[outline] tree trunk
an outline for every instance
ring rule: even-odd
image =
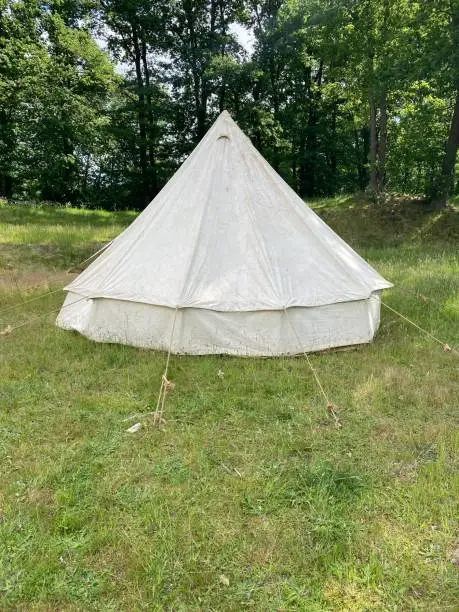
[[[256,113],[255,113],[252,119],[252,122],[254,126],[254,133],[255,145],[258,151],[263,154],[262,147],[262,136],[260,126],[259,119]],[[258,108],[259,103],[261,95],[259,82],[255,81],[252,92],[255,108]]]
[[[141,52],[137,25],[133,23],[131,25],[132,40],[134,51],[134,59],[136,78],[138,93],[138,106],[139,142],[139,157],[143,186],[143,196],[147,196],[149,192],[147,146],[147,134],[146,121],[145,102],[144,85],[141,64]]]
[[[278,77],[277,79],[278,71],[276,68],[276,61],[274,55],[274,51],[273,49],[269,59],[269,73],[271,85],[272,97],[272,102],[274,113],[274,117],[277,121],[279,114],[279,105]]]
[[[369,153],[370,171],[370,175],[369,190],[371,194],[376,194],[378,186],[377,163],[377,152],[378,148],[377,135],[377,110],[373,95],[370,95],[369,105],[370,111],[370,149]]]
[[[296,155],[294,154],[293,153],[291,162],[292,182],[292,187],[294,191],[298,192],[297,161]]]
[[[154,143],[155,138],[154,129],[154,124],[152,106],[152,98],[150,86],[150,78],[147,60],[147,50],[145,38],[145,34],[142,29],[141,34],[141,49],[143,70],[146,93],[147,108],[146,112],[147,124],[146,130],[148,134],[148,140],[147,147],[148,151],[149,173],[149,179],[148,183],[154,193],[150,194],[155,196],[158,190],[156,167],[156,159]]]
[[[308,175],[309,169],[307,161],[306,142],[306,134],[303,128],[300,133],[299,147],[298,156],[299,160],[298,175],[298,183],[299,193],[301,197],[309,196],[310,186],[308,180]]]
[[[300,190],[303,191],[302,195],[308,197],[313,197],[316,193],[316,171],[318,142],[317,135],[319,114],[318,116],[318,102],[321,97],[321,92],[320,88],[322,84],[323,70],[323,62],[321,59],[315,80],[318,90],[315,94],[312,85],[312,73],[310,67],[308,71],[309,79],[309,110],[307,128],[306,149],[304,153],[303,169],[301,168]]]
[[[457,151],[459,147],[459,88],[456,93],[455,105],[452,117],[445,154],[443,160],[441,172],[434,187],[432,201],[436,209],[441,209],[446,208],[448,196],[451,193],[453,184]]]
[[[65,164],[62,170],[62,177],[60,193],[57,193],[53,199],[60,202],[64,201],[74,203],[78,192],[76,167],[74,161],[74,154],[75,154],[73,142],[72,142],[71,134],[63,137],[62,151],[63,151],[65,158]]]
[[[368,126],[361,128],[360,133],[356,128],[355,133],[355,146],[357,169],[357,182],[360,191],[364,191],[368,184],[368,172],[369,144],[369,130]]]
[[[226,54],[226,35],[227,35],[225,19],[225,0],[219,0],[219,6],[220,24],[222,43],[220,49],[220,53],[223,58]],[[222,81],[220,90],[219,95],[219,109],[221,113],[225,109],[226,93],[226,88],[225,77],[222,77]]]
[[[377,176],[377,187],[378,193],[385,191],[386,181],[386,162],[387,140],[387,125],[388,121],[387,100],[387,92],[384,91],[381,96],[380,107],[379,138],[378,149]]]
[[[201,93],[201,97],[199,106],[198,111],[197,121],[198,131],[197,133],[198,139],[202,139],[206,132],[207,114],[207,101],[208,95],[204,84]]]
[[[193,83],[194,100],[195,108],[195,116],[197,124],[196,131],[196,136],[197,140],[201,139],[205,133],[207,113],[207,97],[205,79],[203,73],[203,67],[198,60],[198,54],[197,50],[198,46],[195,28],[195,16],[193,12],[193,2],[185,2],[184,7],[189,34],[190,54],[190,66]]]
[[[337,119],[338,104],[335,102],[332,109],[331,125],[332,137],[331,147],[329,160],[330,172],[331,175],[329,185],[329,194],[332,195],[335,193],[337,182],[337,149],[336,145],[337,131],[336,129]]]
[[[4,156],[0,165],[0,195],[7,199],[11,199],[13,192],[13,179],[10,168],[11,158],[16,145],[14,137],[14,130],[7,113],[4,109],[0,109],[0,137],[8,152],[8,161]]]
[[[0,195],[8,200],[12,198],[13,194],[13,180],[11,175],[6,172],[1,171],[0,176]]]
[[[87,153],[84,168],[83,179],[82,184],[82,188],[81,190],[83,198],[85,198],[86,200],[87,194],[88,180],[91,155]]]
[[[219,99],[219,111],[222,112],[225,110],[226,87],[224,83],[223,83],[220,90]]]
[[[316,181],[315,183],[316,175],[317,147],[317,114],[313,103],[310,107],[308,118],[307,131],[307,136],[304,166],[302,169],[302,177],[303,195],[307,197],[313,197],[316,193]]]

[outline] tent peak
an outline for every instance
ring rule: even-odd
[[[214,123],[214,124],[218,124],[223,122],[227,122],[233,125],[237,125],[237,124],[230,113],[225,109],[218,116]]]
[[[216,135],[217,139],[222,138],[226,138],[231,141],[231,130],[238,126],[231,116],[229,112],[225,109],[220,114],[214,122],[213,126],[216,131]]]

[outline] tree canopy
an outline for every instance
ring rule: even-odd
[[[0,197],[42,199],[111,208],[143,207],[154,197],[222,110],[226,107],[270,163],[299,194],[305,198],[361,190],[376,198],[388,191],[421,195],[440,208],[457,189],[455,180],[459,130],[459,0],[133,0],[0,0]]]

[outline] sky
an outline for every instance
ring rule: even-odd
[[[236,23],[231,25],[230,30],[234,34],[241,45],[247,52],[251,56],[253,52],[255,40],[252,31],[248,28]],[[118,62],[116,65],[116,70],[120,75],[125,75],[130,68],[129,64],[122,62]],[[107,44],[105,39],[100,37],[96,37],[96,42],[101,49],[106,50],[107,48]]]
[[[251,56],[254,49],[254,39],[253,32],[249,29],[237,23],[232,25],[230,29],[236,36],[239,42],[245,49]]]

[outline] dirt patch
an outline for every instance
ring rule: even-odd
[[[7,267],[9,267],[14,259],[19,257],[25,254],[38,260],[50,258],[61,255],[61,252],[59,246],[46,244],[16,244],[2,243],[0,246],[0,255],[5,261],[2,263]]]
[[[30,504],[34,505],[51,506],[54,502],[54,495],[52,491],[48,488],[36,488],[34,487],[28,490],[27,500]]]
[[[45,290],[51,288],[56,288],[63,287],[74,279],[78,275],[61,271],[57,272],[51,272],[48,270],[38,270],[31,272],[23,272],[12,270],[8,270],[0,274],[0,291],[33,291],[39,289]]]
[[[450,562],[459,567],[459,545],[451,552],[450,557]]]
[[[5,274],[20,270],[37,271],[41,272],[46,271],[51,274],[57,272],[65,272],[82,265],[85,260],[95,253],[104,245],[91,242],[86,244],[70,245],[63,246],[43,244],[16,244],[0,243],[0,276],[4,278]]]
[[[73,268],[97,250],[98,244],[88,247],[63,250],[54,245],[37,244],[17,245],[4,244],[0,243],[0,291],[7,292],[14,292],[18,291],[29,292],[41,289],[45,291],[62,287],[71,282],[76,276],[77,269],[73,272]]]
[[[398,462],[394,463],[392,472],[395,477],[402,482],[409,483],[414,482],[418,475],[419,464],[417,460],[410,462]]]

